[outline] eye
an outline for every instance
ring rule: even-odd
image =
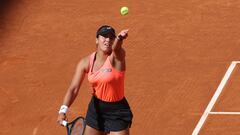
[[[109,40],[114,40],[116,38],[113,36],[108,37],[111,39]]]

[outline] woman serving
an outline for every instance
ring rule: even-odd
[[[128,29],[123,30],[116,36],[115,31],[111,26],[105,25],[97,29],[96,38],[97,50],[86,57],[80,60],[71,84],[67,91],[63,101],[63,104],[60,109],[58,117],[58,122],[62,124],[62,121],[66,119],[66,112],[73,102],[77,95],[85,75],[86,73],[88,76],[88,80],[92,87],[93,91],[93,95],[88,107],[86,118],[86,124],[87,124],[84,135],[104,135],[108,134],[113,135],[129,135],[129,129],[131,125],[133,116],[131,110],[127,101],[124,94],[124,80],[126,67],[125,58],[125,52],[122,47],[123,41],[127,38],[128,34]]]

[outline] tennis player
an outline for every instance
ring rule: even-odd
[[[92,87],[93,91],[91,100],[88,106],[86,117],[86,124],[87,124],[84,135],[129,135],[129,129],[131,126],[133,115],[129,105],[125,97],[124,92],[124,80],[126,68],[125,55],[125,50],[122,48],[123,42],[127,38],[128,34],[128,29],[122,30],[117,36],[113,27],[107,25],[103,25],[97,30],[96,35],[96,41],[97,47],[96,51],[92,53],[89,56],[82,58],[77,66],[75,74],[69,88],[68,89],[63,101],[63,104],[60,108],[58,118],[57,120],[60,125],[66,118],[66,113],[76,97],[85,76],[87,73],[88,80]]]

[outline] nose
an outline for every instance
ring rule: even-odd
[[[104,39],[107,41],[110,41],[110,38],[108,37]]]

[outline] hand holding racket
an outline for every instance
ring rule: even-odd
[[[85,120],[84,118],[80,116],[81,117],[78,117],[74,120],[72,122],[68,122],[64,120],[60,123],[67,128],[67,135],[83,135],[84,133],[85,128],[86,124],[85,125]]]

